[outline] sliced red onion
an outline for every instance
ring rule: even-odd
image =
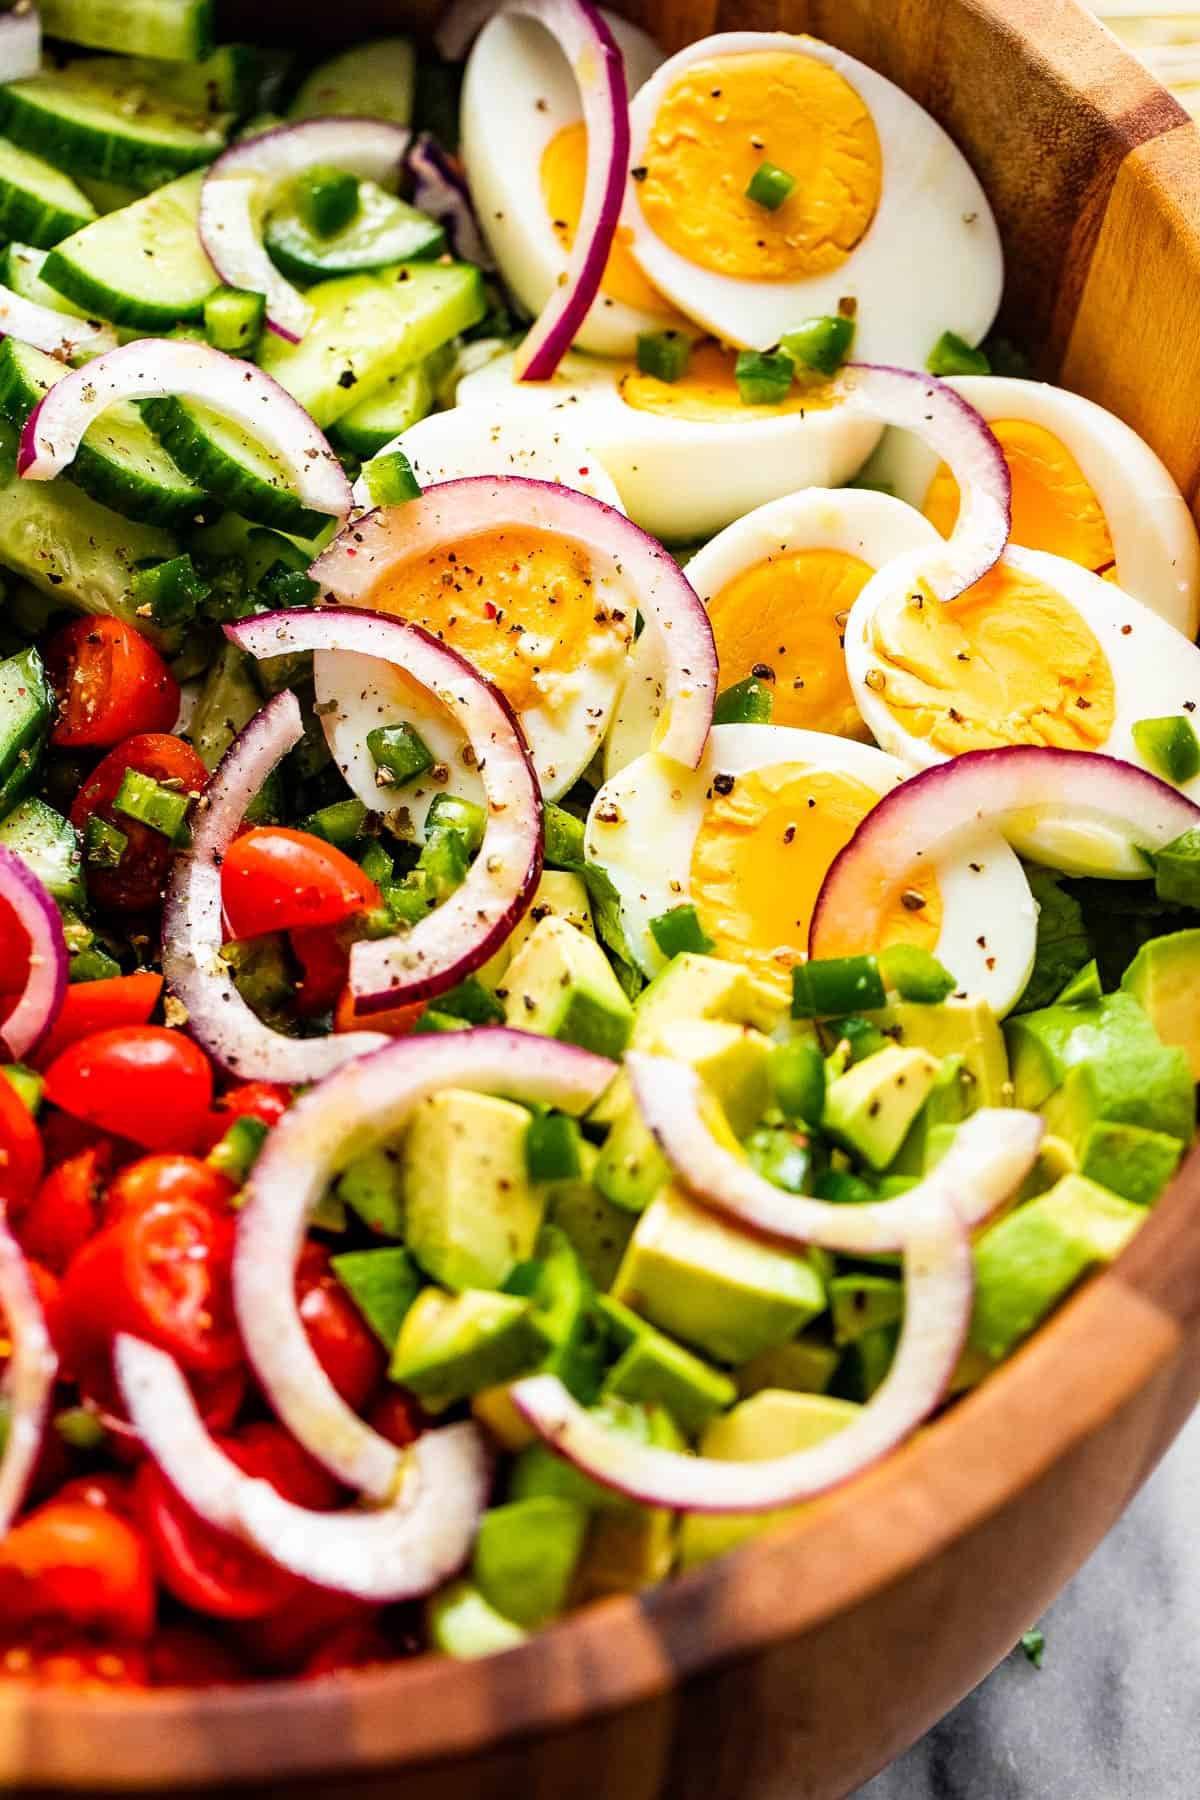
[[[902,1251],[912,1219],[922,1215],[933,1198],[949,1203],[971,1230],[1013,1194],[1035,1162],[1044,1128],[1039,1115],[1010,1109],[981,1109],[962,1124],[942,1161],[915,1188],[891,1200],[845,1206],[785,1192],[756,1173],[746,1160],[719,1140],[707,1123],[712,1098],[693,1068],[672,1059],[629,1051],[624,1066],[639,1112],[681,1184],[697,1201],[748,1228],[789,1242],[857,1255]]]
[[[921,560],[920,572],[937,598],[947,603],[985,575],[1003,553],[1011,530],[1011,475],[1000,444],[982,415],[948,384],[926,373],[880,365],[848,364],[842,372],[843,409],[913,433],[950,468],[963,498],[951,537]]]
[[[909,777],[873,807],[828,869],[812,915],[808,949],[811,957],[827,957],[856,952],[879,943],[890,903],[917,867],[934,867],[952,846],[987,828],[1009,833],[1049,820],[1074,827],[1082,844],[1082,828],[1097,829],[1153,853],[1200,822],[1200,808],[1167,783],[1134,765],[1099,753],[1032,746],[1007,746],[966,753]],[[1070,872],[1089,873],[1093,870],[1074,866]]]
[[[413,184],[412,204],[443,225],[452,254],[489,272],[497,267],[480,229],[468,186],[458,166],[431,133],[421,133],[413,142],[406,160]]]
[[[577,1113],[591,1105],[616,1074],[615,1064],[577,1048],[535,1035],[489,1028],[390,1041],[386,1048],[338,1071],[299,1099],[270,1134],[250,1178],[239,1218],[234,1265],[234,1302],[247,1355],[281,1419],[309,1451],[351,1488],[381,1500],[390,1496],[404,1460],[395,1446],[370,1428],[338,1395],[313,1351],[295,1302],[294,1273],[310,1217],[330,1182],[349,1161],[396,1137],[419,1102],[447,1087],[499,1093]]]
[[[182,340],[142,339],[110,352],[69,373],[49,390],[24,425],[18,455],[18,472],[28,479],[49,480],[70,464],[88,427],[115,402],[170,395],[204,404],[243,427],[250,436],[282,461],[304,506],[344,521],[351,508],[351,487],[336,456],[314,422],[285,389],[252,364],[205,345]]]
[[[763,1461],[730,1462],[648,1447],[609,1429],[575,1402],[556,1375],[537,1375],[518,1381],[509,1391],[517,1410],[555,1452],[593,1480],[643,1504],[697,1513],[754,1513],[796,1505],[854,1477],[896,1447],[928,1417],[946,1393],[965,1341],[973,1298],[973,1267],[969,1236],[957,1212],[934,1194],[921,1211],[910,1209],[904,1259],[905,1314],[898,1349],[887,1377],[871,1400],[846,1428],[814,1447]]]
[[[409,131],[382,119],[341,116],[314,118],[280,126],[234,145],[211,164],[202,185],[198,230],[206,253],[224,284],[265,295],[267,326],[287,341],[297,342],[304,336],[313,315],[310,305],[276,268],[263,245],[262,222],[282,184],[317,165],[331,165],[363,179],[394,185],[409,143]]]
[[[28,300],[4,286],[0,286],[0,336],[12,337],[64,362],[83,354],[98,354],[116,348],[119,339],[113,326],[75,318]],[[0,15],[0,27],[4,18],[13,15]]]
[[[246,1475],[226,1456],[206,1430],[182,1372],[169,1355],[139,1339],[120,1333],[114,1342],[114,1364],[128,1410],[142,1442],[185,1503],[212,1526],[235,1535],[283,1569],[317,1585],[381,1605],[427,1594],[464,1564],[488,1496],[491,1471],[488,1449],[477,1427],[468,1422],[425,1433],[407,1452],[397,1452],[393,1485],[378,1508],[316,1513],[286,1500],[267,1481]]]
[[[20,1062],[33,1050],[57,1017],[65,996],[68,979],[68,954],[59,909],[42,883],[22,858],[0,845],[0,898],[8,903],[30,940],[29,970],[23,992],[0,1027],[0,1038],[11,1060]]]
[[[434,695],[462,730],[474,753],[488,808],[488,819],[480,849],[462,885],[415,926],[388,938],[358,941],[351,950],[349,985],[360,1015],[436,996],[461,982],[498,949],[528,908],[541,873],[543,856],[542,805],[537,779],[517,721],[504,697],[465,660],[424,630],[384,614],[335,607],[318,613],[303,609],[264,615],[225,627],[230,639],[258,658],[289,652],[350,651],[394,664]],[[331,551],[313,566],[319,572]]]
[[[474,476],[436,484],[401,509],[381,509],[344,531],[312,567],[312,576],[346,605],[370,605],[375,588],[392,565],[481,533],[519,526],[561,534],[618,569],[631,589],[648,631],[657,639],[665,693],[655,750],[689,767],[698,767],[706,745],[717,684],[717,655],[707,611],[681,569],[660,544],[615,508],[559,483],[514,476]]]
[[[41,26],[38,8],[31,0],[17,0],[13,6],[0,14],[0,84],[26,79],[39,74],[41,63]]]
[[[249,805],[281,758],[300,740],[304,729],[296,696],[285,689],[254,717],[226,752],[196,806],[191,848],[178,854],[168,884],[163,912],[162,965],[168,986],[187,1011],[190,1031],[215,1060],[242,1080],[263,1079],[286,1084],[306,1084],[320,1079],[347,1061],[385,1045],[387,1038],[375,1032],[332,1034],[314,1038],[290,1038],[264,1024],[239,993],[223,958],[221,864]]]
[[[0,1205],[0,1313],[11,1348],[5,1375],[5,1395],[8,1410],[6,1439],[0,1457],[0,1539],[6,1534],[22,1503],[42,1445],[48,1407],[58,1369],[43,1311],[24,1256],[12,1235]]]

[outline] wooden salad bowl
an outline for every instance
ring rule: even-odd
[[[0,1686],[0,1793],[190,1789],[365,1797],[403,1792],[405,1800],[655,1799],[838,1800],[910,1744],[992,1669],[1091,1552],[1162,1455],[1200,1393],[1200,1152],[1194,1151],[1140,1235],[1112,1269],[1092,1281],[998,1374],[872,1472],[809,1507],[802,1520],[653,1591],[598,1604],[504,1656],[469,1664],[432,1657],[315,1683],[94,1698]],[[1121,414],[1163,457],[1190,499],[1200,484],[1200,140],[1185,112],[1074,0],[647,0],[638,17],[671,49],[720,28],[813,30],[898,81],[948,127],[984,181],[1006,242],[1008,277],[1004,322],[1040,369]],[[270,13],[279,31],[314,37],[397,25],[395,0],[334,7],[280,0],[253,8],[255,31]]]

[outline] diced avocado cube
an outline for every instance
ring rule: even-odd
[[[787,1003],[774,988],[755,977],[742,966],[693,952],[685,952],[675,957],[640,994],[636,1003],[635,1047],[645,1048],[666,1024],[683,1019],[711,1019],[752,1026],[769,1033],[787,1013]]]
[[[968,1114],[972,1084],[969,1079],[962,1056],[957,1054],[943,1058],[927,1099],[915,1118],[890,1167],[890,1173],[922,1176],[939,1158],[939,1150],[945,1141],[938,1128],[955,1128]]]
[[[537,1434],[518,1411],[511,1397],[511,1385],[505,1381],[480,1390],[470,1397],[470,1407],[473,1417],[496,1441],[504,1450],[514,1454],[537,1442]]]
[[[562,918],[547,916],[536,925],[504,976],[506,1020],[509,1026],[575,1044],[601,1055],[619,1058],[629,1040],[633,1018],[632,1010],[603,951],[594,940]]]
[[[611,1286],[635,1225],[635,1216],[612,1205],[595,1187],[592,1179],[599,1154],[595,1147],[585,1140],[580,1144],[581,1174],[578,1180],[554,1184],[545,1190],[547,1224],[553,1224],[565,1233],[597,1288],[604,1290]]]
[[[1140,1053],[1130,1045],[1130,1057],[1077,1064],[1068,1070],[1061,1087],[1044,1101],[1041,1109],[1049,1131],[1065,1139],[1078,1154],[1096,1122],[1124,1122],[1190,1142],[1195,1126],[1195,1093],[1185,1052],[1178,1048],[1168,1049],[1155,1042]],[[1124,1076],[1142,1081],[1138,1089],[1127,1088]]]
[[[581,876],[565,870],[545,869],[529,908],[501,948],[479,971],[479,978],[484,984],[498,989],[504,985],[504,977],[515,955],[524,945],[538,924],[548,917],[556,917],[564,920],[589,937],[595,937],[590,904],[586,884]]]
[[[592,1481],[556,1454],[541,1440],[519,1454],[513,1463],[509,1483],[509,1499],[515,1500],[550,1494],[571,1500],[591,1509],[624,1513],[634,1510],[637,1504],[616,1491]],[[588,1410],[607,1429],[629,1436],[639,1444],[675,1448],[686,1448],[670,1416],[663,1410],[608,1397]]]
[[[404,1144],[404,1192],[407,1244],[416,1260],[432,1278],[453,1289],[502,1287],[518,1262],[532,1256],[543,1213],[544,1195],[528,1181],[523,1148],[529,1113],[513,1102],[467,1090],[445,1089],[422,1101],[413,1113]]]
[[[420,1294],[404,1318],[390,1368],[391,1379],[424,1397],[446,1402],[471,1396],[475,1391],[512,1379],[538,1365],[548,1344],[529,1301],[488,1291],[470,1290],[453,1296],[431,1287]]]
[[[399,1246],[340,1253],[331,1259],[331,1267],[363,1316],[389,1352],[396,1346],[402,1325],[422,1286],[420,1272],[406,1250]]]
[[[843,1347],[855,1341],[867,1332],[900,1321],[904,1310],[904,1291],[901,1282],[887,1277],[861,1273],[837,1275],[829,1283],[828,1288],[835,1344]]]
[[[873,1170],[882,1171],[892,1162],[915,1118],[928,1097],[939,1071],[939,1063],[924,1050],[890,1045],[836,1077],[827,1090],[822,1130],[836,1143],[861,1157]]]
[[[601,1342],[591,1320],[595,1289],[565,1233],[553,1226],[545,1226],[538,1238],[536,1259],[519,1264],[507,1283],[507,1291],[532,1301],[548,1349],[537,1368],[558,1375],[575,1397],[588,1402],[595,1398],[600,1386]]]
[[[817,1446],[852,1422],[861,1410],[853,1403],[822,1395],[763,1389],[709,1426],[700,1444],[701,1456],[730,1461],[765,1461]],[[705,1561],[798,1514],[800,1507],[765,1514],[723,1516],[689,1515],[684,1519],[680,1536],[681,1564],[686,1568]]]
[[[970,1108],[993,1107],[1011,1104],[1012,1096],[1004,1037],[998,1021],[990,1006],[982,998],[952,996],[937,1004],[923,1004],[896,1000],[880,1018],[902,1046],[921,1048],[939,1059],[951,1055],[960,1055],[970,1080]]]
[[[537,1629],[565,1611],[575,1569],[587,1534],[589,1515],[587,1508],[564,1498],[547,1495],[516,1501],[488,1510],[481,1518],[472,1561],[472,1575],[481,1594],[497,1612],[529,1630]]]
[[[1128,1200],[1143,1205],[1152,1205],[1174,1173],[1185,1148],[1179,1139],[1134,1125],[1109,1121],[1098,1121],[1091,1126],[1080,1148],[1079,1169],[1082,1174]]]
[[[41,658],[36,649],[31,647],[0,662],[0,817],[9,814],[32,786],[54,713],[55,701]]]
[[[593,1513],[583,1554],[576,1572],[573,1598],[578,1604],[615,1593],[629,1593],[664,1580],[674,1565],[678,1536],[677,1515],[669,1510],[630,1504],[620,1509],[606,1508]],[[642,1413],[647,1442],[653,1447],[678,1452],[688,1449],[673,1418],[658,1406]]]
[[[402,1238],[405,1230],[404,1181],[404,1161],[399,1148],[391,1146],[379,1146],[352,1161],[337,1180],[337,1196],[372,1231],[384,1237]]]
[[[729,1408],[738,1396],[732,1380],[652,1326],[620,1302],[602,1295],[596,1305],[613,1339],[621,1348],[621,1355],[605,1378],[602,1394],[664,1407],[688,1436],[696,1437],[714,1414]]]
[[[822,1393],[828,1388],[839,1360],[838,1351],[815,1334],[802,1335],[792,1341],[761,1352],[734,1372],[739,1397],[746,1398],[766,1388],[776,1388],[790,1391]]]
[[[1080,1174],[1069,1174],[1047,1192],[1021,1206],[984,1231],[975,1244],[976,1291],[969,1335],[969,1347],[998,1362],[1026,1337],[1091,1268],[1114,1260],[1146,1217],[1144,1209],[1113,1194]]]
[[[863,1404],[869,1401],[887,1376],[896,1352],[900,1331],[899,1323],[878,1326],[863,1333],[844,1348],[829,1391],[841,1399]]]
[[[1147,1013],[1130,992],[1116,992],[1092,1004],[1047,1007],[1007,1020],[1005,1028],[1012,1064],[1015,1104],[1040,1109],[1055,1095],[1055,1117],[1047,1110],[1048,1127],[1077,1144],[1096,1119],[1120,1120],[1190,1141],[1194,1125],[1194,1093],[1189,1061],[1184,1049],[1163,1045]]]
[[[1185,1049],[1194,1081],[1200,1081],[1200,929],[1193,928],[1152,939],[1141,947],[1124,973],[1120,986],[1142,1005],[1163,1044]]]
[[[426,1603],[426,1625],[430,1643],[434,1649],[459,1659],[470,1659],[490,1655],[516,1646],[526,1641],[527,1633],[490,1606],[478,1589],[465,1579],[459,1579],[435,1592]]]
[[[809,1258],[738,1231],[669,1186],[662,1189],[639,1220],[614,1284],[613,1296],[672,1335],[724,1364],[743,1364],[760,1351],[793,1338],[826,1304],[822,1281]]]

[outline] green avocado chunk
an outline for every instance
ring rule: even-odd
[[[1192,928],[1152,939],[1140,948],[1122,977],[1121,988],[1133,996],[1146,1012],[1162,1042],[1186,1050],[1193,1080],[1200,1081],[1200,929]]]
[[[634,1215],[612,1205],[593,1185],[593,1176],[600,1152],[584,1139],[580,1146],[581,1170],[579,1178],[549,1185],[545,1190],[547,1224],[557,1226],[567,1236],[596,1287],[603,1290],[611,1286],[636,1223]]]
[[[513,1501],[485,1512],[480,1522],[472,1562],[472,1574],[479,1591],[497,1612],[528,1630],[535,1630],[563,1612],[588,1528],[589,1510],[575,1501],[546,1494]]]
[[[564,919],[551,915],[542,919],[514,957],[504,977],[506,1022],[509,1026],[575,1044],[601,1055],[619,1057],[629,1040],[633,1018],[632,1009],[598,943]]]
[[[379,1146],[352,1161],[339,1178],[336,1190],[338,1198],[355,1213],[370,1230],[384,1237],[400,1238],[404,1236],[405,1226],[403,1161],[399,1150],[389,1146]]]
[[[600,1296],[596,1304],[609,1333],[622,1353],[605,1378],[602,1394],[665,1407],[688,1436],[696,1436],[714,1414],[728,1409],[738,1396],[732,1380],[656,1329],[623,1304],[607,1296]]]
[[[761,1352],[734,1371],[739,1397],[746,1398],[767,1387],[799,1392],[822,1393],[828,1388],[839,1360],[838,1351],[814,1332]]]
[[[1079,1169],[1081,1173],[1128,1200],[1144,1205],[1153,1204],[1173,1174],[1183,1154],[1184,1146],[1178,1138],[1121,1122],[1098,1121],[1090,1127],[1079,1150]]]
[[[397,1246],[340,1253],[331,1259],[332,1269],[369,1325],[389,1352],[395,1347],[404,1321],[422,1286],[422,1276],[405,1248]]]
[[[902,1283],[889,1277],[860,1273],[837,1275],[828,1284],[835,1345],[845,1346],[862,1337],[865,1333],[899,1321],[904,1312],[904,1292]]]
[[[420,1395],[443,1403],[467,1397],[479,1390],[510,1380],[536,1366],[549,1346],[534,1308],[528,1300],[488,1291],[466,1291],[453,1296],[430,1286],[419,1295],[404,1318],[389,1370],[391,1379]]]
[[[1012,1061],[1015,1105],[1044,1111],[1049,1129],[1077,1147],[1097,1120],[1120,1121],[1190,1141],[1195,1121],[1194,1087],[1187,1055],[1181,1048],[1164,1046],[1149,1016],[1130,992],[1117,992],[1090,1004],[1056,1005],[1010,1019],[1004,1027]]]
[[[883,1015],[875,1015],[901,1046],[921,1048],[936,1058],[961,1055],[968,1080],[969,1110],[1010,1104],[1012,1097],[1004,1038],[999,1022],[987,1002],[978,997],[953,995],[939,1003],[929,1005],[895,1000]]]
[[[928,1098],[939,1071],[939,1063],[925,1051],[892,1044],[861,1061],[829,1083],[821,1128],[834,1142],[859,1155],[873,1170],[882,1171],[892,1162],[916,1116]]]
[[[420,1266],[435,1280],[454,1290],[501,1287],[519,1262],[532,1256],[544,1209],[544,1194],[529,1183],[523,1147],[530,1114],[515,1103],[485,1094],[449,1088],[424,1099],[414,1110],[404,1144],[405,1235],[408,1246]]]
[[[516,1646],[526,1641],[527,1633],[493,1608],[474,1585],[462,1578],[438,1590],[426,1602],[426,1624],[430,1642],[434,1649],[460,1659],[470,1659],[490,1655]]]

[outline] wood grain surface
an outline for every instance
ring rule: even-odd
[[[647,1595],[604,1602],[503,1657],[468,1665],[432,1659],[300,1687],[94,1700],[0,1688],[0,1791],[7,1800],[44,1788],[106,1793],[252,1787],[261,1795],[430,1800],[838,1800],[913,1741],[991,1668],[1084,1560],[1160,1456],[1200,1393],[1200,1155],[1194,1152],[1145,1229],[1116,1266],[1091,1283],[1004,1370],[879,1468],[810,1508],[802,1521]],[[1008,270],[1005,321],[1042,367],[1121,413],[1158,449],[1193,500],[1200,482],[1200,140],[1177,104],[1072,0],[641,0],[639,18],[673,46],[718,28],[813,29],[893,77],[942,120],[979,170],[1004,232]],[[382,0],[338,7],[264,0],[251,25],[318,36],[397,27],[417,14]],[[227,18],[244,36],[250,9],[232,5]],[[914,280],[938,275],[914,263]]]

